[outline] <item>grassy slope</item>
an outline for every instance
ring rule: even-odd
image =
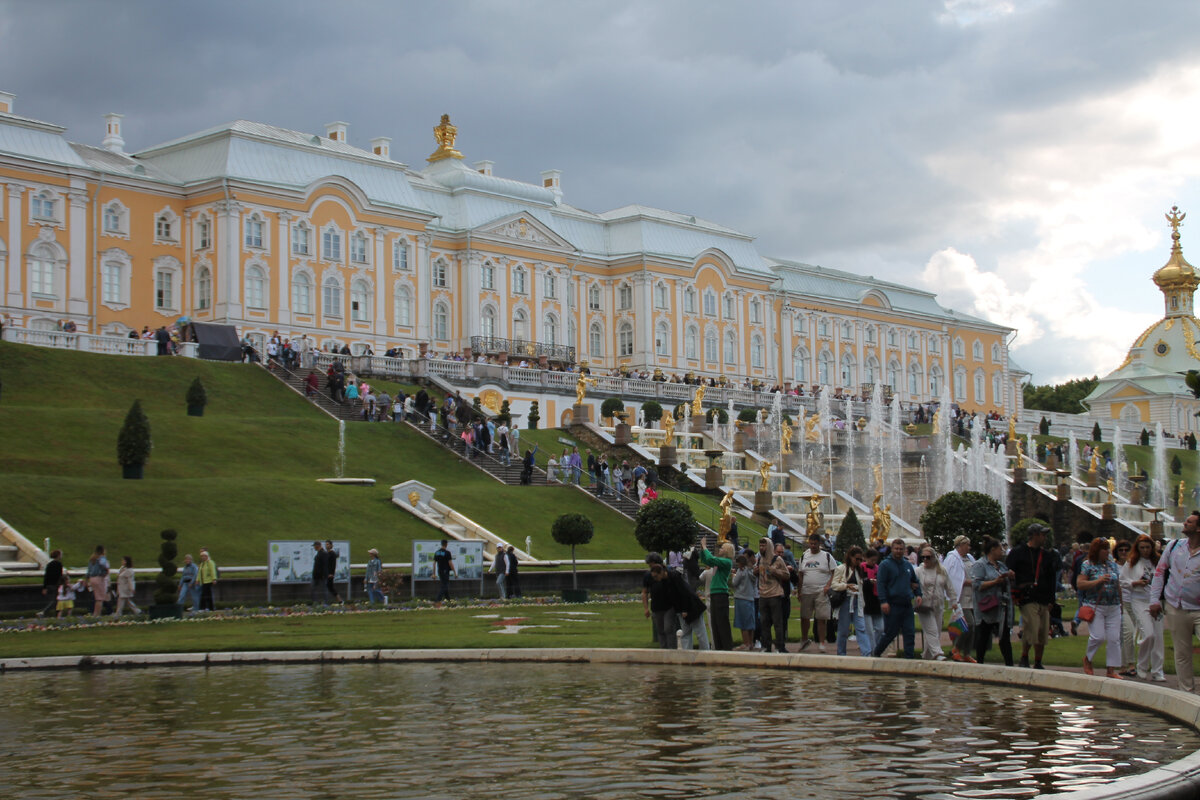
[[[207,545],[220,564],[264,564],[268,539],[333,535],[351,538],[360,557],[368,546],[378,546],[386,559],[405,560],[412,538],[434,538],[434,531],[391,505],[388,486],[410,477],[419,479],[437,488],[437,497],[505,537],[521,542],[531,534],[539,557],[569,557],[569,549],[553,543],[548,530],[558,513],[587,513],[596,524],[596,537],[579,556],[639,557],[630,522],[578,493],[547,487],[506,487],[455,459],[403,426],[348,424],[346,475],[376,478],[376,487],[342,487],[316,483],[315,478],[332,476],[337,442],[337,424],[257,367],[179,359],[100,356],[0,343],[0,375],[5,387],[0,410],[0,515],[37,544],[45,537],[67,552],[68,565],[81,564],[94,544],[104,542],[112,555],[131,555],[140,567],[157,559],[159,529],[176,527],[183,552]],[[115,439],[133,398],[140,398],[150,419],[155,447],[143,481],[123,481],[115,457]],[[208,390],[209,405],[203,418],[186,417],[183,399],[188,384],[198,374]]]

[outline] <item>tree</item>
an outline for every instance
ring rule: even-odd
[[[527,420],[527,425],[528,429],[532,430],[537,428],[538,421],[540,420],[539,405],[538,401],[535,400],[531,402],[530,411]]]
[[[1074,380],[1058,385],[1033,386],[1028,384],[1023,387],[1024,403],[1026,409],[1077,414],[1087,412],[1080,401],[1088,396],[1095,388],[1098,383],[1098,377]]]
[[[1182,463],[1178,455],[1176,455],[1172,458],[1171,465],[1171,472],[1176,475],[1181,475],[1182,467]]]
[[[1097,421],[1094,425],[1092,432],[1092,439],[1097,442],[1102,441],[1102,434],[1100,426]]]
[[[928,506],[920,518],[920,524],[926,537],[938,553],[946,553],[953,547],[953,540],[960,535],[966,535],[970,538],[973,552],[981,553],[984,537],[1003,539],[1005,528],[1004,514],[1000,504],[988,495],[972,491],[945,493]]]
[[[125,470],[126,477],[141,478],[141,469],[148,459],[152,449],[152,442],[149,422],[140,405],[140,400],[135,400],[128,413],[118,437],[118,462]]]
[[[661,419],[663,415],[663,407],[656,401],[651,400],[643,403],[642,408],[643,416],[645,423],[649,426]]]
[[[575,555],[575,549],[577,545],[585,545],[591,541],[594,532],[593,523],[586,516],[576,513],[560,515],[552,525],[551,535],[555,542],[561,545],[567,545],[571,546],[573,588],[578,590]]]
[[[1014,546],[1025,543],[1028,537],[1027,530],[1030,526],[1036,523],[1044,526],[1050,530],[1046,537],[1045,548],[1053,547],[1055,536],[1053,528],[1049,522],[1043,519],[1035,517],[1030,517],[1018,521],[1012,528],[1009,535],[1011,545]]]
[[[756,423],[758,418],[758,410],[751,408],[746,408],[739,412],[737,419],[745,423]]]
[[[509,424],[511,421],[511,411],[509,402],[507,399],[502,401],[499,413],[496,419],[497,423]]]
[[[705,413],[705,421],[708,423],[712,423],[715,414],[717,418],[718,424],[724,424],[728,423],[728,413],[724,408],[714,407],[708,409]]]
[[[159,605],[172,605],[176,603],[178,596],[178,591],[174,577],[178,571],[174,560],[178,552],[176,543],[177,533],[174,529],[167,529],[160,532],[162,543],[158,560],[160,571],[155,579],[154,602]]]
[[[663,553],[684,550],[692,546],[695,542],[699,529],[691,508],[682,501],[669,498],[660,498],[641,507],[636,514],[634,536],[645,550]]]
[[[603,418],[612,418],[617,414],[623,412],[625,407],[623,401],[619,398],[607,398],[602,402],[600,411]]]
[[[186,403],[189,415],[194,416],[203,416],[203,412],[207,402],[207,393],[199,377],[196,377],[190,385],[186,393]]]
[[[1049,431],[1051,424],[1047,418],[1043,416],[1040,421],[1039,426],[1039,433],[1044,436],[1049,434]]]
[[[840,525],[834,547],[834,556],[839,561],[844,561],[848,550],[854,545],[866,550],[866,543],[863,528],[852,506],[847,512]]]

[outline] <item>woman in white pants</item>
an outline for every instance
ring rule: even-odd
[[[941,638],[944,608],[948,605],[957,607],[957,597],[952,595],[950,577],[931,546],[923,546],[919,554],[920,564],[915,571],[922,588],[922,601],[916,612],[921,623],[923,648],[922,658],[926,660],[944,660],[945,656],[941,646]]]
[[[1149,587],[1153,577],[1157,562],[1153,540],[1148,536],[1142,535],[1136,540],[1133,553],[1120,568],[1121,586],[1136,627],[1137,653],[1137,677],[1164,683],[1164,622],[1161,614],[1156,619],[1149,614],[1150,596]]]
[[[1106,647],[1106,677],[1120,679],[1119,670],[1122,661],[1121,644],[1121,618],[1122,612],[1119,583],[1120,579],[1119,569],[1110,556],[1110,546],[1107,539],[1096,537],[1091,543],[1087,559],[1083,561],[1077,581],[1077,587],[1080,593],[1080,604],[1094,609],[1094,617],[1089,623],[1089,638],[1083,664],[1084,674],[1094,675],[1092,661],[1102,644]]]

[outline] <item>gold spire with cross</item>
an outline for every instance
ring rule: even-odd
[[[1187,262],[1182,253],[1179,228],[1187,214],[1181,213],[1176,205],[1165,216],[1171,228],[1172,246],[1168,262],[1153,275],[1153,280],[1164,293],[1165,305],[1165,317],[1191,316],[1193,312],[1193,296],[1196,289],[1200,284],[1200,278],[1191,264]]]
[[[440,147],[426,159],[431,163],[449,158],[462,159],[464,155],[454,148],[457,132],[457,128],[450,121],[449,114],[442,114],[439,125],[434,128],[435,139]]]

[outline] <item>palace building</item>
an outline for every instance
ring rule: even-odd
[[[273,331],[328,347],[496,357],[535,359],[544,365],[585,363],[595,370],[633,369],[790,385],[821,385],[855,394],[876,383],[888,385],[905,402],[936,400],[946,390],[966,409],[1018,409],[1022,372],[1010,361],[1007,343],[1011,329],[943,308],[928,291],[758,253],[753,236],[692,216],[635,205],[597,213],[571,206],[562,173],[550,168],[536,184],[499,177],[489,160],[466,164],[448,116],[434,129],[436,149],[419,169],[392,159],[388,137],[373,138],[367,149],[351,144],[347,122],[329,123],[322,136],[238,120],[134,153],[124,153],[121,114],[107,114],[100,146],[70,142],[63,127],[16,115],[13,94],[0,93],[0,309],[18,326],[49,329],[68,319],[82,332],[120,334],[181,319],[227,323],[259,342]]]

